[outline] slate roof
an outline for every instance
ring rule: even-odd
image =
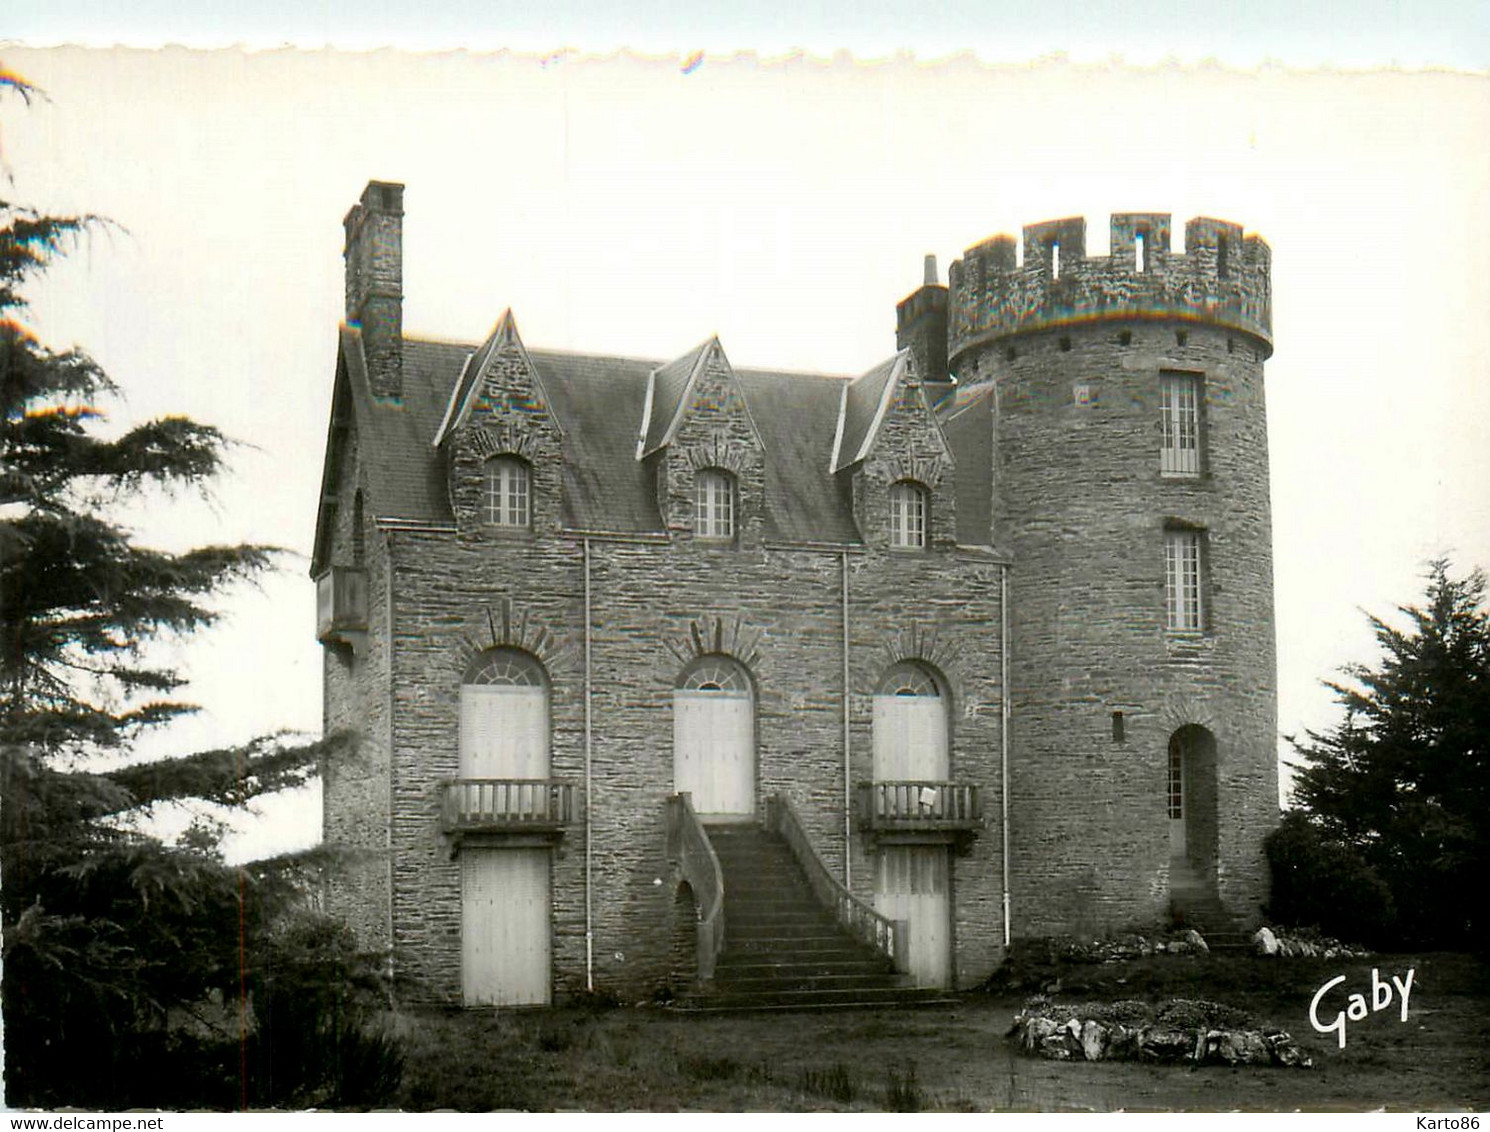
[[[672,363],[531,349],[527,353],[564,437],[564,523],[572,529],[629,533],[663,531],[655,490],[655,459],[638,459],[639,450],[655,452],[673,432],[691,380],[716,340],[711,339]],[[859,544],[846,478],[834,473],[855,463],[872,433],[903,355],[894,356],[858,378],[765,370],[733,369],[766,454],[767,537],[784,541]],[[404,338],[402,398],[384,399],[370,395],[358,330],[342,327],[341,355],[347,379],[336,395],[350,398],[367,470],[372,510],[380,521],[440,525],[453,523],[437,440],[456,423],[476,384],[483,360],[499,337],[506,318],[481,345]],[[982,545],[988,540],[987,475],[989,453],[976,421],[988,419],[985,400],[980,415],[965,402],[948,402],[948,435],[958,467],[959,541]],[[984,489],[964,491],[965,470],[982,464]],[[322,532],[318,530],[316,561],[321,561]]]
[[[867,456],[866,445],[892,391],[892,380],[903,361],[901,354],[887,360],[848,384],[844,399],[843,428],[838,445],[833,454],[833,471],[841,471]]]
[[[708,352],[717,340],[710,339],[681,357],[655,367],[650,376],[650,397],[646,404],[646,416],[638,456],[647,456],[657,451],[669,441],[679,422],[690,390],[706,361]]]
[[[989,545],[992,521],[993,389],[989,383],[967,389],[959,389],[938,408],[938,414],[955,461],[954,481],[957,513],[956,534],[957,542],[968,547]]]

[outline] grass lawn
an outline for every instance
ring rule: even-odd
[[[1131,1063],[1062,1063],[1016,1056],[1003,1036],[1028,991],[966,994],[958,1006],[923,1010],[692,1016],[651,1008],[405,1013],[396,1019],[410,1053],[397,1106],[409,1110],[974,1110],[1482,1110],[1490,1106],[1490,964],[1455,954],[1381,955],[1369,961],[1174,957],[1059,969],[1059,1000],[1202,998],[1242,1007],[1290,1032],[1314,1062],[1314,1069],[1179,1067]],[[1373,966],[1383,979],[1415,970],[1408,1022],[1401,1022],[1397,1005],[1349,1025],[1346,1049],[1311,1028],[1307,1012],[1316,989],[1339,974],[1348,978],[1330,993],[1327,1021],[1352,992],[1369,996]]]

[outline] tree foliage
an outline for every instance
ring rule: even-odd
[[[1295,794],[1324,843],[1352,855],[1389,889],[1396,911],[1396,935],[1402,942],[1459,946],[1475,941],[1487,925],[1477,882],[1490,870],[1490,616],[1485,609],[1486,579],[1478,569],[1456,579],[1444,559],[1430,564],[1423,605],[1399,607],[1401,628],[1375,616],[1369,618],[1382,654],[1377,664],[1346,668],[1346,681],[1331,684],[1346,714],[1333,730],[1292,741],[1302,760]]]
[[[222,465],[228,442],[216,428],[173,416],[109,434],[105,411],[120,395],[112,379],[84,350],[52,350],[27,324],[26,286],[103,220],[86,216],[51,216],[0,198],[0,874],[7,1099],[14,1104],[177,1107],[374,1102],[399,1064],[395,1048],[360,1029],[359,1012],[377,978],[343,931],[307,910],[305,862],[241,868],[226,867],[206,826],[172,847],[143,832],[139,818],[162,804],[186,800],[231,807],[308,781],[339,743],[294,744],[271,737],[239,747],[146,763],[131,757],[135,737],[194,709],[176,697],[186,678],[150,650],[164,636],[190,633],[213,624],[215,594],[270,567],[273,551],[254,545],[211,546],[175,553],[143,546],[117,516],[124,505],[175,490],[201,490]],[[0,66],[0,92],[35,93]]]

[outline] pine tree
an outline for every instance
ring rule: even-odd
[[[1387,885],[1396,908],[1398,932],[1404,942],[1459,946],[1475,941],[1486,926],[1485,906],[1478,884],[1490,868],[1490,616],[1485,609],[1486,579],[1479,570],[1454,579],[1445,560],[1431,563],[1423,605],[1398,608],[1407,628],[1398,628],[1377,617],[1369,618],[1383,656],[1376,666],[1358,665],[1345,669],[1349,682],[1330,684],[1345,710],[1345,719],[1332,730],[1293,743],[1305,761],[1298,772],[1297,797],[1323,837],[1355,853]]]
[[[186,677],[151,657],[151,643],[211,626],[214,595],[271,567],[272,549],[254,545],[210,546],[176,554],[142,546],[115,516],[124,504],[162,492],[202,489],[221,468],[228,442],[216,428],[172,416],[106,435],[104,413],[120,392],[96,361],[80,349],[53,350],[27,327],[25,290],[58,256],[106,222],[89,216],[52,216],[0,198],[0,749],[0,920],[3,924],[6,1097],[15,1104],[182,1107],[326,1101],[331,1071],[283,1033],[276,1043],[295,1058],[275,1082],[265,1020],[279,988],[296,988],[287,1010],[310,1043],[325,1038],[333,1052],[358,1038],[343,1009],[351,985],[368,976],[343,931],[300,912],[303,861],[234,869],[224,865],[209,827],[199,826],[177,847],[160,843],[136,819],[163,803],[188,799],[231,807],[308,781],[336,743],[291,745],[270,737],[236,748],[150,762],[129,759],[135,738],[194,709],[175,697]],[[30,101],[33,90],[0,66],[0,87]],[[397,1061],[391,1051],[373,1049],[380,1073]],[[306,971],[336,975],[312,990]]]

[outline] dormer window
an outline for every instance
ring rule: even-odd
[[[891,485],[889,496],[890,518],[890,544],[892,548],[909,549],[924,549],[926,545],[928,503],[926,489],[914,481],[904,480]]]
[[[714,540],[731,540],[735,533],[734,508],[735,486],[733,476],[721,470],[712,468],[699,471],[696,478],[696,504],[694,520],[695,537]]]
[[[500,527],[527,528],[531,520],[530,468],[526,462],[515,457],[502,456],[488,460],[486,464],[482,514],[486,522]]]

